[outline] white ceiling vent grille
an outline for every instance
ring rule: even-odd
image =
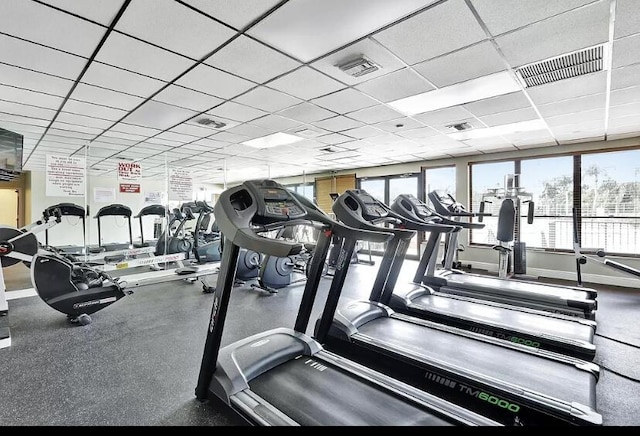
[[[516,72],[526,88],[542,85],[599,71],[603,70],[605,50],[603,45],[597,46],[564,55],[524,66],[516,69]]]
[[[354,77],[360,77],[364,75],[372,73],[380,69],[380,66],[374,63],[374,62],[363,56],[356,59],[351,60],[342,64],[334,65],[345,73]]]
[[[203,125],[211,127],[217,129],[221,129],[225,127],[226,123],[208,118],[201,118],[195,121],[198,122],[196,123]]]

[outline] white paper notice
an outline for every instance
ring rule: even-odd
[[[94,188],[94,203],[115,203],[115,188]]]
[[[59,156],[55,155],[46,155],[46,196],[53,197],[85,197],[86,162],[84,157]]]
[[[144,199],[145,203],[156,204],[164,204],[163,199],[165,195],[163,192],[159,191],[148,191],[150,192],[145,192],[144,197]]]
[[[179,168],[170,168],[169,175],[169,201],[191,201],[193,198],[193,186],[191,174],[188,170]]]

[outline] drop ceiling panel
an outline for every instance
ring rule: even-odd
[[[89,133],[85,133],[72,131],[66,128],[59,128],[53,127],[48,130],[48,134],[54,135],[62,137],[79,138],[90,140],[90,139],[94,138],[95,135]]]
[[[628,88],[621,90],[615,90],[611,92],[610,97],[610,104],[613,106],[630,103],[640,102],[640,85],[635,87]]]
[[[305,123],[310,123],[330,118],[336,114],[332,112],[310,103],[305,102],[278,112],[278,115]],[[317,124],[319,127],[323,127]]]
[[[414,116],[415,119],[425,124],[432,126],[450,123],[458,122],[465,119],[471,118],[472,114],[466,110],[461,106],[456,106],[452,107],[424,113]]]
[[[408,139],[416,140],[420,140],[433,137],[433,136],[440,135],[438,131],[430,127],[421,127],[417,128],[397,132],[398,135]]]
[[[365,126],[360,127],[343,131],[342,134],[355,138],[360,139],[370,138],[376,136],[386,135],[388,133],[374,127],[365,125]]]
[[[614,38],[619,38],[640,32],[640,15],[638,12],[638,5],[636,0],[616,0],[615,21],[615,27]]]
[[[219,104],[224,100],[180,86],[174,85],[170,85],[152,98],[154,100],[169,104],[200,112],[210,109]]]
[[[530,103],[523,92],[516,92],[481,100],[463,105],[464,108],[475,116],[483,116],[497,113],[504,112],[531,107]]]
[[[274,131],[282,131],[294,128],[302,125],[302,123],[294,120],[277,115],[267,115],[267,116],[253,120],[250,124],[254,125]]]
[[[406,68],[372,80],[368,81],[356,86],[357,89],[383,102],[388,102],[428,91],[435,89],[430,83],[421,76],[409,68]]]
[[[300,66],[300,63],[254,40],[243,35],[240,35],[209,58],[204,63],[239,76],[244,77],[257,83],[263,83],[275,77],[286,73]]]
[[[172,128],[169,132],[173,132],[175,133],[189,135],[193,137],[190,141],[194,141],[200,138],[206,137],[216,133],[214,130],[205,127],[187,123],[182,124]]]
[[[217,141],[226,142],[231,144],[236,143],[240,143],[248,140],[249,137],[239,134],[226,131],[224,132],[220,132],[211,138]]]
[[[397,133],[417,128],[423,127],[423,125],[417,121],[411,118],[405,117],[401,117],[373,124],[373,126],[382,130],[389,132],[395,132]]]
[[[145,98],[147,98],[167,84],[162,81],[130,72],[108,65],[96,62],[92,62],[82,78],[81,82]]]
[[[606,93],[607,75],[605,71],[594,73],[569,79],[563,80],[549,84],[528,88],[527,91],[533,102],[537,105],[595,94]]]
[[[531,0],[514,2],[511,0],[471,0],[472,4],[491,33],[495,36],[565,12],[578,7],[594,2],[594,0],[563,0],[559,1],[539,0]]]
[[[463,0],[449,0],[412,17],[375,35],[374,38],[410,65],[447,53],[486,39],[486,35]]]
[[[315,138],[315,140],[324,144],[333,145],[343,144],[354,141],[351,137],[337,133],[333,133]]]
[[[564,100],[552,103],[537,106],[538,109],[543,117],[551,117],[564,114],[577,112],[594,109],[604,108],[606,103],[606,94],[598,94],[572,99]]]
[[[96,56],[96,60],[102,62],[138,73],[163,80],[170,81],[174,79],[193,64],[193,62],[183,57],[122,34],[116,32],[112,32]]]
[[[226,132],[244,136],[248,139],[253,139],[266,136],[271,134],[275,132],[275,130],[262,127],[256,126],[249,124],[242,124],[231,128]]]
[[[36,126],[47,127],[50,121],[37,118],[31,118],[18,115],[13,115],[0,112],[0,121],[8,123],[14,123],[18,125],[31,126]]]
[[[215,18],[216,18],[237,29],[241,29],[245,27],[278,4],[281,0],[244,0],[241,2],[230,2],[227,0],[183,0],[188,4]]]
[[[88,135],[92,138],[102,133],[103,129],[73,124],[61,122],[56,120],[51,126],[53,128],[70,131],[72,132],[83,133]]]
[[[257,88],[252,90],[241,96],[234,99],[235,102],[263,110],[269,112],[273,112],[296,105],[303,101],[299,99],[263,86]]]
[[[156,135],[161,132],[161,130],[120,122],[109,131],[115,133],[124,133],[132,135],[136,135],[137,138],[142,138],[142,139]]]
[[[639,34],[614,41],[613,46],[613,68],[617,68],[637,63],[640,63],[640,32]]]
[[[199,139],[198,137],[187,134],[182,133],[178,133],[170,130],[171,131],[165,131],[157,135],[153,138],[149,138],[149,142],[154,141],[164,141],[162,142],[168,145],[173,144],[177,147],[185,143],[193,142]]]
[[[103,0],[84,0],[80,1],[74,0],[44,0],[43,2],[96,22],[105,26],[110,24],[123,4],[125,0],[111,0],[106,2]]]
[[[145,127],[149,127],[164,130],[182,122],[196,114],[196,112],[153,101],[147,101],[124,120],[125,122],[138,125]]]
[[[446,134],[455,133],[459,132],[455,128],[451,127],[451,124],[456,123],[465,123],[470,125],[472,129],[478,129],[485,128],[487,124],[475,118],[469,118],[467,119],[459,119],[454,122],[448,122],[434,123],[430,125],[435,129],[440,132]],[[492,117],[496,115],[491,115]]]
[[[640,86],[640,64],[629,66],[612,70],[611,85],[611,89],[619,89],[634,86]]]
[[[425,77],[437,87],[443,87],[498,72],[503,71],[506,67],[505,63],[500,56],[491,42],[485,41],[452,53],[423,62],[416,64],[413,67],[417,72]]]
[[[9,86],[0,85],[0,99],[13,102],[32,105],[50,109],[58,109],[63,101],[63,98],[22,89]]]
[[[54,75],[74,80],[77,78],[87,62],[87,59],[69,54],[56,50],[0,34],[0,58],[4,63]]]
[[[115,28],[123,32],[193,59],[199,60],[235,35],[235,31],[199,13],[172,0],[136,0],[130,4]]]
[[[73,84],[70,80],[30,71],[16,67],[0,64],[0,84],[12,86],[50,94],[63,97],[67,95]]]
[[[62,112],[57,116],[56,120],[62,122],[84,126],[92,127],[104,130],[110,127],[113,123],[112,121],[89,117],[86,116]]]
[[[525,108],[523,109],[519,109],[512,111],[488,115],[486,116],[480,117],[480,120],[490,127],[521,122],[533,120],[539,118],[536,112],[533,108]]]
[[[98,118],[100,118],[115,121],[122,119],[127,113],[125,110],[113,108],[105,106],[69,99],[65,104],[63,108],[65,112],[80,114],[90,114]]]
[[[360,127],[363,125],[361,122],[342,116],[333,117],[314,123],[315,126],[331,131],[337,132],[349,129]]]
[[[377,105],[346,114],[347,116],[367,124],[373,124],[398,118],[402,116],[402,114],[384,105]]]
[[[269,87],[275,89],[304,100],[308,100],[343,89],[345,86],[341,83],[331,78],[308,67],[303,67],[273,81],[268,84]]]
[[[226,118],[240,122],[246,122],[263,116],[267,114],[267,112],[248,106],[232,102],[226,102],[206,113],[210,115]]]
[[[51,120],[56,114],[56,110],[42,108],[35,106],[0,100],[0,112],[16,115],[47,120]]]
[[[609,2],[600,1],[588,6],[563,14],[496,38],[496,41],[508,62],[514,67],[545,59],[602,43],[608,41],[609,15]],[[567,29],[571,29],[571,33],[567,35]]]
[[[337,113],[341,114],[376,105],[378,102],[370,97],[352,88],[347,88],[313,100],[311,102],[317,105]]]
[[[80,83],[74,90],[71,96],[74,99],[90,103],[100,104],[128,111],[134,108],[144,102],[144,99],[139,97],[90,85]]]
[[[624,104],[622,105],[612,106],[609,113],[610,117],[614,119],[617,118],[636,115],[640,114],[640,102],[635,102],[633,103]]]
[[[105,28],[70,15],[52,8],[32,1],[16,0],[2,0],[2,33],[13,35],[34,42],[82,56],[89,57],[104,34]]]
[[[346,2],[338,0],[326,0],[319,2],[312,0],[299,0],[285,4],[248,31],[250,35],[262,40],[304,62],[308,62],[333,50],[337,49],[433,2],[433,0],[405,0],[390,2],[383,0],[370,0],[366,2]]]
[[[552,129],[563,128],[567,126],[573,125],[581,123],[588,125],[592,122],[599,122],[604,120],[605,114],[604,108],[598,109],[578,112],[550,117],[545,118],[545,120]]]
[[[227,99],[232,98],[242,93],[255,86],[253,83],[203,64],[200,64],[176,81],[176,84],[215,96]]]

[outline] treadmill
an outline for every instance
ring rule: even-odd
[[[335,312],[342,289],[333,287],[329,291],[327,306],[316,324],[315,337],[327,349],[425,391],[442,397],[506,425],[602,425],[602,417],[596,410],[596,387],[599,375],[599,366],[585,360],[502,340],[443,324],[399,313],[377,301],[345,301]],[[379,206],[375,199],[362,190],[347,190],[331,206],[335,216],[347,226],[373,231],[381,228],[357,218],[364,202],[368,215],[384,218],[388,212]],[[398,247],[408,243],[416,231],[399,228],[384,228],[395,235],[388,243],[374,282],[388,281],[389,268],[398,252]],[[361,201],[354,200],[355,193]]]
[[[442,269],[436,270],[434,257],[429,260],[429,265],[421,263],[416,275],[420,275],[423,283],[436,288],[442,292],[494,301],[501,303],[527,307],[577,317],[594,320],[597,307],[597,290],[589,288],[546,284],[515,279],[507,279],[468,273],[451,268],[451,256],[447,253],[445,264]],[[461,218],[470,218],[478,215],[468,211],[450,195],[432,191],[428,195],[437,213],[443,216],[457,221],[463,228],[469,228],[469,223],[462,222]],[[457,243],[457,237],[455,236],[449,240],[449,250],[454,251]]]
[[[44,216],[54,216],[54,211],[58,210],[62,216],[78,217],[82,225],[83,235],[83,241],[86,241],[86,236],[85,217],[86,215],[84,207],[73,203],[58,203],[60,204],[53,205],[44,210]],[[80,255],[84,253],[85,249],[84,245],[80,246],[74,245],[65,245],[61,246],[54,246],[53,248],[58,252],[62,254],[76,255]],[[45,245],[49,247],[49,236],[48,229],[45,229]]]
[[[494,421],[325,350],[321,344],[305,333],[322,273],[331,238],[334,233],[348,240],[346,251],[352,251],[358,238],[382,243],[390,237],[390,233],[358,231],[336,223],[305,198],[270,180],[258,180],[245,182],[222,193],[214,208],[217,223],[226,240],[210,319],[208,323],[205,347],[195,394],[199,400],[217,399],[229,406],[250,424],[270,426],[317,426],[344,425],[398,426],[501,425]],[[241,248],[280,257],[297,254],[302,248],[302,244],[259,236],[257,232],[276,229],[284,223],[312,225],[320,230],[317,253],[313,260],[294,329],[278,328],[259,333],[220,348],[227,311]],[[331,286],[335,288],[342,286],[351,254],[342,256]]]
[[[547,312],[494,303],[487,300],[476,299],[439,292],[417,280],[409,283],[397,283],[408,245],[404,244],[397,251],[384,284],[378,283],[371,292],[370,300],[379,302],[398,312],[449,325],[506,341],[569,355],[586,360],[593,360],[596,353],[594,338],[597,325],[595,321],[577,318],[561,318]],[[419,231],[429,232],[429,239],[420,259],[429,258],[435,250],[443,233],[448,234],[462,230],[454,221],[441,217],[413,195],[403,194],[398,196],[390,207],[376,199],[374,204],[379,212],[374,215],[368,213],[372,205],[366,202],[372,197],[360,191],[349,191],[349,195],[362,206],[353,212],[355,220],[361,220],[366,224],[377,224],[381,219],[394,218],[393,226]]]
[[[155,216],[164,218],[166,215],[166,209],[164,205],[157,204],[154,204],[143,207],[138,214],[133,217],[139,220],[140,232],[140,241],[133,244],[133,248],[140,248],[145,247],[154,246],[159,238],[149,239],[145,240],[144,235],[143,218],[146,216]]]
[[[121,250],[125,250],[133,248],[133,241],[131,220],[132,210],[128,206],[121,204],[112,204],[100,208],[94,218],[97,219],[98,243],[98,247],[92,247],[88,250],[92,253],[106,252]],[[123,243],[117,242],[103,243],[102,241],[101,228],[101,219],[106,216],[121,216],[127,219],[129,237],[129,241]]]

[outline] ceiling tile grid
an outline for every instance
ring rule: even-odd
[[[126,156],[157,167],[166,157],[176,165],[202,169],[204,179],[221,180],[220,172],[209,168],[226,159],[229,180],[248,174],[242,167],[284,175],[389,164],[398,162],[480,154],[593,140],[638,136],[640,128],[637,115],[640,111],[640,10],[632,0],[615,0],[615,21],[610,14],[610,0],[516,1],[506,0],[413,0],[356,2],[299,0],[292,2],[257,0],[230,2],[222,0],[115,0],[108,2],[96,0],[4,0],[0,42],[0,127],[25,134],[26,168],[43,168],[45,154],[57,147],[60,153],[82,154],[86,143],[101,156],[92,156],[91,163],[99,167]],[[519,82],[516,89],[466,98],[455,93],[472,92],[475,80],[508,75],[516,78],[518,66],[604,43],[613,70],[605,70],[530,88]],[[300,138],[296,143],[258,150],[243,143],[275,133],[284,133]],[[359,59],[372,63],[370,73],[350,75],[340,67]],[[397,102],[416,95],[429,104],[428,109],[401,110]],[[459,142],[452,124],[467,123],[471,128],[469,139]]]

